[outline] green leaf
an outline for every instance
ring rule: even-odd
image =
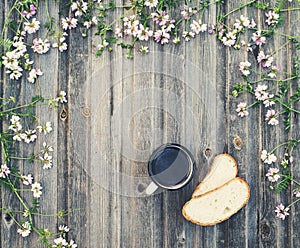
[[[0,39],[0,46],[2,46],[9,50],[12,44],[12,43],[13,42],[8,39]]]
[[[291,180],[290,181],[290,176],[285,176],[285,178],[279,182],[278,186],[277,184],[276,193],[279,194],[282,192],[282,191],[287,189],[289,185]]]
[[[34,103],[39,102],[37,101],[42,101],[45,99],[41,96],[39,95],[35,95],[37,96],[32,97],[31,102]]]
[[[269,4],[267,3],[262,4],[264,3],[255,3],[254,5],[257,9],[261,9],[264,10],[268,8],[269,6]]]
[[[117,40],[117,38],[113,37],[108,37],[107,36],[106,41],[110,43],[116,44]]]
[[[96,51],[96,56],[101,56],[104,50],[103,48],[100,49]]]
[[[15,33],[18,29],[18,22],[15,20],[8,22],[7,27],[8,25],[8,29],[13,30]]]
[[[114,9],[116,6],[114,2],[112,1],[110,1],[109,4],[109,8]]]

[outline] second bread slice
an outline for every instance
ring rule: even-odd
[[[196,188],[192,196],[192,197],[196,197],[221,186],[224,184],[237,176],[238,170],[237,164],[234,158],[231,156],[227,154],[221,154],[216,156],[213,160],[211,167],[209,171],[203,180]]]

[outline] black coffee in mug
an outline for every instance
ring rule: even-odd
[[[176,144],[166,144],[158,148],[152,155],[149,161],[148,166],[149,174],[155,184],[156,184],[162,188],[173,190],[178,189],[186,185],[191,179],[193,175],[195,163],[192,154],[184,147],[180,145]]]

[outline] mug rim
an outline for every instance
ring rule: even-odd
[[[177,190],[184,187],[185,186],[189,183],[193,176],[195,167],[195,161],[194,157],[190,151],[185,147],[182,145],[175,143],[165,143],[167,144],[163,144],[154,150],[149,159],[148,164],[148,173],[151,179],[155,184],[161,188],[168,190]],[[170,148],[176,148],[183,152],[189,163],[189,167],[190,169],[188,175],[184,181],[180,183],[173,186],[166,186],[162,184],[155,179],[153,174],[150,173],[150,169],[151,163],[160,151],[162,151],[166,148]]]

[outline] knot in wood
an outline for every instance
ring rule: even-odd
[[[269,225],[267,224],[269,223],[263,222],[261,225],[261,230],[262,236],[264,239],[269,237],[271,232],[271,229]]]
[[[9,228],[13,225],[14,221],[13,223],[13,217],[12,219],[11,213],[6,213],[2,216],[4,217],[4,221],[5,225]]]
[[[60,118],[63,122],[64,121],[67,119],[67,111],[63,106],[63,108],[60,114]]]
[[[90,108],[86,106],[83,106],[81,110],[82,115],[85,117],[89,117],[90,115]]]
[[[238,136],[236,136],[233,140],[233,144],[235,148],[235,149],[240,150],[241,150],[243,144],[242,139]]]
[[[209,147],[204,150],[204,155],[206,159],[208,159],[212,156],[212,152],[211,147],[210,149]]]
[[[137,188],[138,192],[141,192],[139,193],[144,192],[145,188],[145,185],[141,184],[139,184]]]

